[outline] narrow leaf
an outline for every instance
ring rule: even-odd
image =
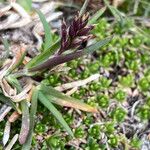
[[[32,7],[32,0],[28,0],[22,1],[24,0],[19,0],[17,1],[26,11],[30,12]]]
[[[43,25],[44,30],[45,34],[45,37],[43,45],[44,47],[44,52],[46,50],[51,46],[52,42],[52,38],[51,29],[47,21],[46,20],[45,16],[43,14],[40,10],[36,10],[36,11],[38,14]]]
[[[28,105],[26,100],[22,100],[24,101],[21,101],[22,115],[22,121],[21,130],[19,136],[19,140],[20,144],[24,144],[26,142],[29,131],[30,120],[29,117],[29,112]]]
[[[46,50],[40,54],[38,55],[34,58],[28,63],[27,63],[26,67],[29,68],[34,67],[32,66],[36,66],[47,60],[60,46],[60,39],[57,41],[51,46]]]
[[[11,125],[9,121],[7,121],[5,126],[3,138],[3,145],[5,146],[9,139],[10,135],[10,129]]]
[[[15,144],[18,138],[18,134],[16,134],[12,139],[8,145],[5,149],[6,150],[12,150],[13,145]]]
[[[84,14],[88,5],[88,4],[90,0],[85,0],[85,1],[81,9],[80,10],[79,14],[80,16]]]
[[[111,12],[116,19],[122,24],[124,23],[124,19],[122,14],[118,9],[113,6],[111,6],[107,0],[104,0],[104,2]]]
[[[61,65],[60,64],[68,62],[72,60],[80,57],[86,54],[94,52],[96,50],[97,50],[108,43],[110,43],[108,42],[112,39],[111,38],[107,38],[107,39],[102,40],[93,44],[86,48],[79,51],[76,51],[65,55],[61,55],[55,56],[47,60],[41,64],[38,65],[34,67],[29,68],[28,70],[29,72],[40,71],[45,69],[49,69],[49,70],[57,66],[57,65]]]
[[[20,116],[20,114],[16,111],[14,111],[8,119],[9,122],[12,123],[16,121]]]
[[[32,141],[32,136],[34,128],[35,122],[35,117],[37,109],[37,104],[38,92],[37,88],[36,90],[35,88],[32,94],[31,106],[30,115],[30,128],[29,133],[27,139],[27,140],[23,145],[22,150],[30,150]]]
[[[102,47],[108,44],[112,39],[112,38],[113,37],[107,38],[93,44],[82,50],[86,53],[84,54],[92,53],[96,50],[98,50]]]
[[[84,111],[91,112],[97,112],[97,109],[80,101],[76,99],[63,94],[63,93],[60,92],[56,90],[52,87],[43,85],[42,84],[40,89],[43,93],[47,94],[48,97],[47,98],[52,102],[62,106],[72,107],[78,109],[80,109]]]
[[[70,128],[66,122],[63,118],[61,114],[55,107],[45,96],[42,92],[39,92],[39,99],[41,103],[51,111],[51,112],[57,119],[68,133],[73,137],[73,134]]]
[[[27,52],[25,51],[24,51],[21,56],[20,56],[18,60],[16,60],[16,63],[10,68],[9,73],[16,69],[17,68],[21,65],[25,57]]]
[[[54,97],[50,95],[46,95],[46,96],[51,102],[56,104],[59,105],[67,107],[69,107],[82,110],[87,112],[91,112],[96,113],[97,111],[97,109],[89,105],[84,103],[81,101],[75,99],[71,97],[69,98],[71,99],[62,99],[55,97]]]
[[[2,39],[3,44],[6,51],[7,51],[7,55],[8,55],[10,50],[9,49],[9,44],[7,40],[8,39],[3,38],[5,39]]]
[[[0,110],[0,122],[3,121],[5,116],[9,113],[12,108],[10,106],[4,105],[3,105]]]
[[[106,9],[106,7],[104,7],[102,8],[95,13],[90,19],[88,22],[88,24],[92,24],[96,23],[97,20],[102,16]]]
[[[5,52],[1,55],[0,66],[2,66],[5,61],[9,56],[10,49],[9,48],[9,44],[7,40],[8,39],[3,38],[5,39],[2,38],[2,42],[4,46],[6,52]]]
[[[13,75],[10,75],[6,77],[6,79],[9,83],[10,84],[17,89],[17,91],[21,92],[22,90],[21,86],[19,82]]]
[[[65,55],[58,55],[51,58],[41,64],[38,65],[34,67],[28,69],[29,72],[38,71],[48,69],[50,70],[51,69],[58,65],[63,64],[61,63],[65,63],[77,58],[82,57],[80,56],[84,55],[84,53],[81,49],[80,51],[76,51]]]
[[[0,93],[0,101],[4,103],[5,104],[6,104],[10,106],[15,110],[19,112],[20,112],[20,109],[19,111],[15,104],[16,103],[12,102],[13,101],[9,98]]]

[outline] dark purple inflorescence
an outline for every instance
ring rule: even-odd
[[[70,49],[80,49],[80,45],[93,37],[90,33],[90,32],[93,28],[95,26],[91,25],[87,26],[89,15],[88,13],[85,14],[81,16],[78,15],[80,14],[77,14],[71,23],[71,24],[68,28],[65,22],[64,21],[62,22],[61,33],[61,46],[58,52],[59,55],[66,51]]]
[[[87,13],[83,15],[80,16],[79,13],[78,13],[73,20],[70,26],[68,28],[67,26],[65,22],[66,21],[62,21],[61,32],[61,43],[60,48],[57,52],[57,54],[53,57],[49,59],[43,63],[28,70],[33,71],[38,71],[46,69],[51,69],[58,65],[72,60],[80,57],[84,55],[84,51],[82,49],[85,47],[81,46],[82,44],[87,42],[89,39],[93,38],[93,35],[89,33],[93,28],[95,26],[89,25],[87,25],[89,17],[89,14]],[[75,51],[71,52],[68,54],[60,55],[62,54],[66,51],[71,49],[75,49]]]

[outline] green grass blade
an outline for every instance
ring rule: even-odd
[[[84,14],[88,5],[88,4],[90,0],[85,0],[85,1],[81,9],[80,10],[79,14],[80,16]]]
[[[41,84],[40,89],[41,91],[47,95],[48,95],[48,99],[50,99],[50,101],[59,105],[64,106],[76,108],[76,109],[80,109],[84,111],[91,112],[97,112],[97,109],[80,101],[74,98],[68,96],[56,90],[53,87],[42,85]]]
[[[40,71],[46,69],[51,69],[63,63],[64,63],[68,62],[74,59],[76,59],[80,57],[89,53],[91,53],[105,45],[111,40],[111,38],[107,38],[107,39],[102,40],[99,42],[97,42],[82,50],[83,51],[78,51],[70,53],[66,55],[59,55],[58,57],[54,57],[47,60],[41,64],[34,66],[30,68],[28,68],[28,71],[31,72]]]
[[[35,124],[35,117],[37,110],[37,104],[38,94],[38,90],[36,89],[34,89],[32,96],[31,104],[30,115],[30,128],[29,133],[27,139],[27,140],[23,145],[22,150],[30,150],[31,149],[32,137],[33,132]]]
[[[40,64],[49,58],[60,46],[60,39],[56,41],[53,45],[43,52],[31,60],[26,66],[27,68],[31,68],[32,67]]]
[[[10,75],[6,77],[6,79],[12,86],[16,88],[18,92],[22,91],[22,90],[21,86],[19,82],[13,75]]]
[[[26,11],[30,12],[32,8],[32,0],[18,0],[18,2]]]
[[[38,14],[41,21],[42,22],[45,34],[45,40],[44,38],[43,49],[44,47],[43,51],[47,50],[52,44],[52,37],[51,30],[50,26],[46,20],[45,16],[43,14],[40,10],[36,10],[36,11]]]
[[[90,19],[88,22],[88,24],[92,24],[96,23],[97,20],[102,16],[106,9],[106,7],[104,7],[102,8],[95,13]]]
[[[122,14],[118,9],[113,6],[111,6],[107,0],[104,0],[104,2],[111,12],[116,19],[122,24],[124,23],[124,19]]]
[[[10,49],[9,51],[9,45],[8,40],[4,38],[5,39],[2,39],[3,44],[6,51],[9,53]]]
[[[45,96],[42,92],[39,92],[39,97],[38,97],[40,102],[51,111],[52,114],[54,115],[64,128],[69,134],[69,136],[70,134],[73,138],[74,136],[70,128],[66,122],[63,118],[61,114],[55,107]]]
[[[10,49],[9,48],[9,44],[7,40],[8,39],[2,38],[2,42],[4,46],[6,53],[5,51],[3,55],[1,55],[0,64],[1,67],[5,61],[9,56]]]
[[[10,68],[9,73],[10,75],[10,73],[21,65],[27,53],[26,50],[21,56],[19,60],[18,59],[17,63],[12,66],[12,68]]]
[[[18,112],[20,112],[20,110],[18,110],[18,109],[13,101],[9,98],[0,93],[0,100],[1,102],[10,106],[15,110]]]
[[[98,50],[102,47],[108,44],[112,39],[112,37],[108,38],[107,38],[93,44],[82,50],[86,53],[84,54],[86,54],[94,52],[96,50]]]

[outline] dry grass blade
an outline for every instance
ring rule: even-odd
[[[19,136],[19,140],[20,144],[24,144],[26,142],[29,131],[30,120],[29,116],[29,112],[28,105],[26,100],[25,100],[21,102],[22,114],[22,121],[21,130]]]
[[[12,97],[14,102],[19,102],[27,98],[28,97],[27,94],[32,88],[32,83],[28,83],[24,88],[22,91],[22,92],[17,95]]]
[[[5,79],[6,78],[2,79],[2,84],[0,84],[3,91],[6,97],[7,95],[8,97],[11,96],[16,95],[17,92],[15,88],[14,90],[8,83]]]
[[[67,91],[66,95],[69,96],[71,95],[79,89],[76,87],[74,88],[70,89],[72,90]]]
[[[4,147],[8,141],[10,136],[10,132],[11,124],[9,121],[7,121],[5,127],[3,137],[3,141],[2,139],[3,142]]]
[[[6,150],[11,150],[13,146],[16,142],[18,138],[18,134],[16,134],[12,139],[8,145],[5,149]]]
[[[52,95],[47,95],[46,97],[53,103],[57,104],[62,106],[69,107],[82,110],[88,112],[97,113],[98,111],[96,108],[84,103],[83,102],[72,98],[70,99],[63,99],[51,96]]]
[[[9,56],[9,52],[10,52],[8,40],[4,38],[2,38],[2,42],[4,46],[5,50],[6,51],[2,54],[1,55],[0,63],[0,67],[3,66],[3,65]]]
[[[0,111],[0,122],[3,121],[4,117],[9,113],[12,108],[12,107],[4,105],[3,106]]]
[[[1,22],[0,26],[0,30],[5,30],[11,27],[10,26],[10,25],[17,21],[19,19],[19,15],[13,12],[12,12],[10,15],[8,11],[8,16],[6,13],[5,15],[7,15],[7,18],[5,21]]]
[[[0,83],[2,89],[5,96],[10,98],[13,102],[19,102],[27,98],[28,97],[27,94],[31,89],[32,87],[32,83],[33,82],[29,81],[28,82],[24,88],[23,89],[21,93],[20,91],[20,93],[16,95],[16,94],[13,96],[12,96],[8,93],[7,92],[5,88],[4,83]]]
[[[22,150],[26,150],[31,148],[32,138],[34,127],[35,123],[35,119],[36,115],[37,107],[38,94],[38,90],[36,89],[32,89],[32,98],[31,102],[30,117],[30,128],[28,136],[26,141],[23,145]]]
[[[10,72],[19,67],[19,66],[23,61],[25,64],[25,60],[24,59],[26,54],[26,50],[23,46],[19,51],[17,51],[15,55],[16,55],[15,58],[16,58],[15,61],[14,65],[10,68],[9,72]]]
[[[9,6],[6,6],[0,9],[0,17],[6,12],[10,10],[12,6],[8,5]]]
[[[31,22],[31,19],[27,12],[18,4],[16,3],[11,3],[11,6],[21,15],[22,19],[21,20],[10,25],[10,29],[11,28],[21,27],[24,26],[30,22]]]
[[[49,86],[41,85],[40,85],[39,89],[44,93],[46,98],[50,101],[57,104],[62,106],[71,107],[77,109],[83,110],[84,111],[96,113],[97,111],[97,109],[91,106],[86,104],[81,101],[74,98],[68,96],[60,92]]]
[[[12,2],[11,5],[22,17],[26,18],[30,18],[29,14],[25,11],[23,7],[21,7],[18,3]]]
[[[60,86],[55,87],[55,89],[59,91],[63,91],[77,87],[86,85],[86,84],[99,78],[101,76],[99,74],[95,74],[93,75],[92,75],[86,79],[72,82],[71,83],[67,83]]]
[[[1,80],[2,80],[5,75],[6,75],[8,71],[13,65],[15,61],[15,59],[14,59],[11,65],[8,67],[7,66],[5,67],[1,70],[0,69],[0,82],[3,82]]]
[[[16,111],[14,111],[10,117],[8,119],[9,122],[13,123],[14,122],[19,118],[20,114]]]

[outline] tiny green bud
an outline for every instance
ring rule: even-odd
[[[133,51],[125,51],[125,58],[128,60],[133,61],[131,60],[136,60],[137,56],[137,52]]]
[[[111,83],[111,80],[110,80],[105,77],[100,78],[100,81],[99,81],[101,85],[101,89],[105,89],[109,87]]]
[[[131,39],[130,42],[134,47],[139,47],[142,42],[141,37],[135,37]]]
[[[91,73],[95,73],[99,71],[99,66],[100,66],[98,61],[97,61],[93,63],[90,63],[88,67]]]
[[[128,61],[125,63],[126,65],[130,70],[137,71],[139,67],[139,65],[137,61],[135,61],[131,60],[133,61]]]
[[[132,87],[132,86],[134,82],[132,81],[134,81],[133,76],[129,74],[129,75],[122,77],[121,76],[119,80],[120,84],[121,84],[126,87]]]
[[[35,128],[35,130],[37,133],[41,133],[45,132],[46,129],[44,124],[38,123]]]
[[[114,94],[114,98],[115,98],[119,101],[121,102],[125,100],[126,96],[126,93],[124,91],[120,90],[119,90]]]
[[[109,105],[109,100],[107,96],[103,95],[99,95],[98,94],[97,99],[99,106],[103,108],[107,108]]]
[[[81,74],[81,78],[84,79],[90,76],[91,73],[88,68],[85,68],[83,72]]]
[[[86,118],[84,120],[84,124],[87,125],[91,125],[91,124],[93,121],[93,117],[91,116],[86,116]]]
[[[83,137],[85,133],[83,129],[80,127],[76,128],[75,131],[74,136],[77,138],[82,138]]]
[[[76,77],[77,77],[77,71],[74,69],[70,69],[68,75],[73,78]]]
[[[52,149],[57,148],[61,147],[60,146],[61,141],[59,137],[54,135],[55,136],[52,136],[47,139],[46,140],[47,145]]]
[[[126,111],[122,108],[119,107],[115,109],[111,112],[111,114],[114,120],[118,122],[119,124],[119,122],[123,122],[125,118],[126,114]]]
[[[112,134],[109,136],[108,142],[111,147],[117,147],[118,145],[118,137]]]
[[[98,125],[94,125],[93,127],[89,129],[89,133],[93,138],[100,139],[100,126]]]
[[[100,58],[102,59],[100,60],[103,67],[108,67],[114,63],[114,54],[111,52],[107,53],[104,57]]]
[[[99,144],[98,144],[96,139],[90,137],[88,140],[88,147],[86,147],[86,150],[101,150]]]
[[[146,101],[146,103],[149,107],[150,105],[150,97],[148,97]]]
[[[115,128],[114,127],[114,123],[109,122],[105,124],[105,131],[106,133],[111,134],[114,132]]]
[[[137,137],[133,137],[130,142],[130,144],[132,147],[133,148],[140,149],[141,143],[140,139]]]
[[[89,87],[91,89],[89,90],[96,91],[97,91],[101,89],[101,85],[100,82],[92,82]]]
[[[148,108],[145,104],[144,106],[140,107],[138,111],[138,115],[142,120],[146,120],[150,118],[150,111],[149,106]]]
[[[142,78],[141,80],[140,78],[139,84],[138,82],[139,88],[143,91],[148,91],[150,86],[148,81],[147,78]]]

